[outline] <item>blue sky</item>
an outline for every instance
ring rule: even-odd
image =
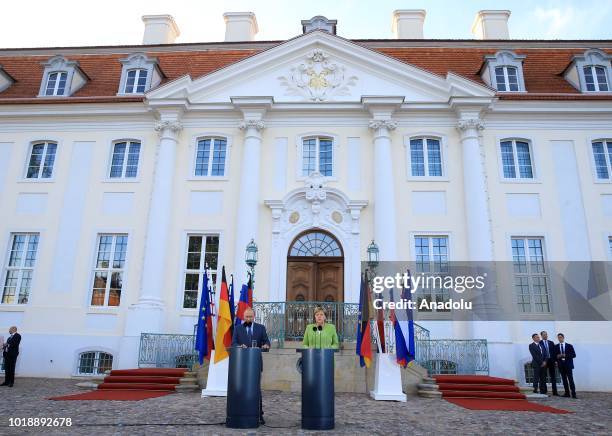
[[[243,0],[239,1],[187,0],[107,0],[100,2],[89,2],[81,0],[13,1],[4,0],[2,7],[2,24],[0,28],[0,47],[22,47],[135,44],[141,43],[143,27],[140,17],[145,14],[173,14],[182,33],[177,42],[202,42],[223,40],[224,32],[223,11],[252,11],[256,14],[260,30],[257,40],[286,39],[301,33],[300,21],[319,14],[338,20],[338,34],[347,38],[391,38],[391,14],[394,9],[425,9],[427,13],[424,30],[425,38],[471,38],[470,30],[476,11],[483,9],[509,9],[512,13],[509,24],[511,38],[532,39],[612,39],[612,0],[526,0],[504,1],[480,0],[309,0],[305,1],[287,0]]]

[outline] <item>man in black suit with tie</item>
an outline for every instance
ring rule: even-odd
[[[555,347],[555,354],[563,383],[565,392],[564,397],[570,397],[570,389],[572,398],[577,398],[573,377],[573,371],[574,367],[573,360],[576,356],[574,348],[571,344],[565,343],[564,334],[559,332],[558,337],[559,343]]]
[[[252,308],[247,308],[244,313],[244,323],[234,327],[234,331],[232,341],[232,346],[239,346],[245,348],[256,347],[264,349],[270,349],[270,342],[264,325],[254,322],[254,312]],[[263,406],[261,390],[261,385],[259,391],[260,403],[260,423],[265,424],[263,416]],[[263,370],[263,359],[262,361],[262,372]]]
[[[5,381],[1,386],[13,387],[16,363],[19,352],[19,345],[21,340],[21,336],[17,331],[16,325],[9,328],[9,337],[3,347],[3,354],[5,370]]]
[[[548,340],[548,335],[546,331],[541,331],[541,338],[540,345],[542,349],[543,355],[546,362],[546,367],[544,371],[544,378],[546,382],[546,375],[548,372],[548,377],[550,378],[552,387],[552,396],[559,396],[557,389],[555,368],[557,365],[557,361],[555,353],[555,345],[553,341]]]
[[[544,358],[540,344],[540,337],[536,332],[532,336],[533,342],[529,346],[529,350],[532,357],[532,366],[534,374],[534,382],[533,380],[534,393],[538,393],[538,386],[541,394],[546,394],[546,361]]]

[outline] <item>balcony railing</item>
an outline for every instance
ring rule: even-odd
[[[139,367],[145,367],[192,368],[193,364],[197,361],[197,354],[195,350],[195,335],[142,333],[140,338],[139,359],[138,363]]]
[[[422,351],[417,356],[417,362],[422,366],[426,368],[431,375],[444,374],[467,374],[488,375],[489,371],[488,348],[486,339],[471,339],[467,340],[447,339],[436,339],[432,340],[418,340],[418,349]]]

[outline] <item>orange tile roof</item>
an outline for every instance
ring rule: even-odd
[[[501,99],[530,100],[571,100],[612,99],[612,95],[582,94],[563,78],[563,73],[574,55],[584,53],[585,48],[556,48],[552,42],[550,48],[535,48],[515,49],[515,53],[526,55],[523,71],[528,94],[500,94]],[[441,48],[418,47],[381,47],[372,49],[441,76],[451,71],[474,81],[483,83],[479,73],[485,56],[497,52],[496,48],[471,48],[446,46]],[[141,101],[141,97],[117,97],[122,65],[119,60],[126,57],[125,52],[114,54],[103,53],[66,55],[67,59],[79,62],[79,67],[91,79],[71,97],[54,99],[53,102],[99,102]],[[146,55],[158,59],[160,68],[166,77],[164,83],[188,74],[194,79],[262,51],[262,48],[236,49],[230,44],[227,49],[161,51],[151,52]],[[43,70],[41,63],[49,59],[51,55],[20,55],[11,54],[0,56],[0,66],[17,81],[0,94],[0,103],[47,103],[49,99],[37,98],[42,78]],[[612,50],[604,50],[612,55]]]

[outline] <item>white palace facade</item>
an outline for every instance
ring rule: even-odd
[[[361,265],[369,243],[375,239],[382,260],[507,261],[612,261],[612,41],[529,41],[508,39],[509,11],[481,11],[474,20],[474,40],[423,39],[424,11],[404,10],[393,13],[394,39],[349,40],[336,35],[336,21],[318,17],[302,22],[303,33],[286,41],[256,41],[257,23],[253,13],[227,13],[225,42],[177,44],[178,28],[171,16],[146,16],[142,46],[0,49],[0,330],[16,325],[23,337],[16,376],[66,377],[95,372],[93,367],[133,368],[138,365],[141,333],[193,334],[205,263],[210,264],[218,290],[222,264],[234,275],[237,291],[246,279],[245,248],[252,238],[259,246],[254,299],[260,302],[311,301],[358,303]],[[579,390],[612,390],[612,378],[603,376],[612,357],[612,323],[608,321],[558,321],[553,314],[555,302],[546,286],[528,274],[525,287],[510,287],[503,292],[521,312],[518,320],[481,323],[421,320],[433,339],[487,339],[489,374],[524,381],[532,332],[564,333],[577,350],[575,378]]]

